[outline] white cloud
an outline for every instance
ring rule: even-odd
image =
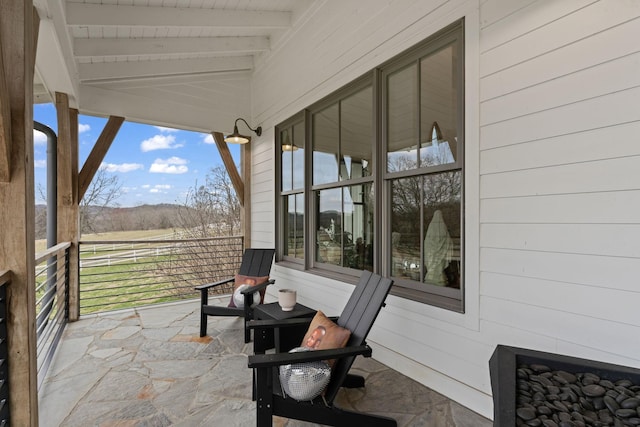
[[[159,184],[154,186],[148,191],[151,193],[161,193],[168,194],[168,189],[169,191],[172,187],[173,186],[166,184]],[[146,186],[149,187],[151,186]]]
[[[168,159],[156,159],[149,169],[150,174],[151,173],[182,174],[188,172],[188,167],[186,166],[187,160],[174,156]]]
[[[140,147],[143,152],[145,152],[162,149],[173,149],[178,148],[183,146],[183,144],[179,144],[175,142],[175,136],[171,135],[156,135],[146,140],[142,141]]]
[[[45,145],[47,142],[47,136],[43,133],[39,131],[35,130],[33,130],[33,135],[34,145]]]
[[[151,187],[151,185],[147,184],[145,184],[141,186],[142,188],[146,189]]]
[[[125,173],[145,168],[144,165],[137,163],[125,163],[119,164],[105,163],[103,162],[100,167],[108,172],[118,172]]]
[[[78,127],[78,131],[79,133],[83,133],[88,131],[91,129],[89,124],[79,124]]]
[[[47,162],[47,160],[35,160],[34,165],[35,168],[46,168]]]
[[[153,126],[161,132],[166,133],[171,133],[180,131],[178,129],[170,128],[159,126]]]
[[[213,138],[212,134],[204,134],[203,137],[203,142],[207,144],[214,144],[215,142],[214,138]]]

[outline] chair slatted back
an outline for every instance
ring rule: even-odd
[[[341,326],[351,331],[351,336],[346,346],[356,346],[364,344],[367,336],[375,321],[393,284],[393,280],[381,276],[364,270],[361,277],[337,322]],[[333,402],[356,357],[340,358],[333,369],[331,380],[325,391],[325,399],[329,402]]]
[[[245,250],[238,273],[242,275],[258,277],[269,276],[272,265],[275,252],[275,249],[259,249],[251,248]]]

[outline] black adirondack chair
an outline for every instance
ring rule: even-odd
[[[263,283],[252,286],[248,289],[242,291],[244,298],[244,307],[240,308],[208,305],[208,298],[210,289],[234,282],[236,277],[232,277],[227,279],[216,282],[195,287],[195,289],[200,291],[201,297],[200,337],[207,335],[207,322],[208,316],[238,316],[244,318],[245,329],[245,343],[250,341],[251,337],[250,335],[251,331],[247,327],[247,322],[253,318],[253,294],[257,291],[264,291],[268,285],[273,284],[275,281],[271,279]],[[262,277],[269,276],[275,251],[274,249],[246,249],[244,253],[238,274],[243,276]]]
[[[273,415],[327,425],[350,427],[356,426],[379,427],[397,427],[397,422],[391,418],[345,410],[336,407],[333,403],[341,387],[364,387],[364,378],[348,374],[356,356],[371,357],[372,351],[365,340],[381,308],[394,281],[365,270],[337,322],[341,326],[351,331],[351,336],[345,348],[292,353],[256,354],[249,356],[248,366],[254,369],[255,395],[257,410],[257,427],[271,427]],[[298,401],[283,395],[278,376],[278,366],[287,364],[329,359],[338,359],[324,394],[311,401]],[[270,328],[292,325],[298,326],[303,322],[310,322],[311,319],[288,319],[283,321],[252,321],[250,326],[256,330],[254,345],[259,345],[258,337],[269,334],[265,332]],[[287,332],[280,330],[281,335]]]

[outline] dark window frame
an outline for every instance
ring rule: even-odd
[[[464,254],[466,236],[464,227],[465,209],[465,192],[464,188],[465,174],[465,81],[464,76],[465,48],[464,19],[461,19],[354,81],[276,126],[275,156],[276,160],[276,241],[277,253],[276,262],[284,266],[351,283],[355,283],[361,271],[316,261],[317,200],[318,191],[334,188],[345,188],[354,184],[371,183],[375,193],[373,236],[373,270],[390,278],[391,231],[389,221],[391,210],[390,188],[392,180],[403,177],[424,176],[438,172],[459,170],[461,174],[460,215],[460,289],[452,289],[429,285],[426,290],[410,281],[396,280],[391,293],[409,299],[458,312],[464,312],[465,267]],[[426,57],[453,43],[456,50],[458,60],[455,79],[458,83],[456,124],[458,132],[457,150],[458,156],[453,164],[421,167],[411,171],[388,172],[386,165],[387,153],[386,128],[386,76]],[[312,115],[350,96],[370,85],[373,89],[372,126],[373,130],[372,147],[372,167],[371,176],[342,181],[313,185],[313,134]],[[283,217],[284,197],[292,192],[281,192],[282,175],[281,130],[303,120],[305,132],[305,185],[303,190],[305,210],[304,260],[282,255],[286,243]]]
[[[276,126],[275,138],[276,144],[275,143],[276,174],[275,178],[276,192],[276,250],[278,260],[287,262],[299,269],[304,269],[306,260],[308,255],[306,250],[308,233],[306,224],[308,220],[307,200],[308,198],[306,189],[308,184],[307,162],[308,150],[308,136],[305,110]],[[282,145],[285,141],[281,141],[281,132],[286,129],[292,128],[301,123],[304,127],[304,159],[303,163],[304,171],[304,184],[302,189],[282,190]],[[305,255],[302,259],[293,256],[285,255],[285,247],[288,243],[288,237],[285,216],[285,198],[291,195],[298,195],[302,194],[303,200],[305,224],[303,227],[303,246]]]

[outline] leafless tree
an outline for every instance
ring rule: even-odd
[[[47,226],[47,210],[46,205],[36,206],[35,231],[36,239],[42,239],[46,238]],[[46,191],[44,186],[40,182],[37,186],[37,191],[39,195],[40,199],[46,201]]]
[[[121,195],[122,184],[117,175],[109,174],[104,168],[99,168],[89,186],[79,205],[80,211],[80,227],[81,233],[90,233],[98,231],[96,222],[101,218],[103,210],[107,207],[114,207],[118,206],[115,202]]]
[[[177,294],[191,291],[192,287],[185,290],[184,283],[201,284],[212,282],[230,277],[237,272],[242,248],[240,239],[207,239],[236,235],[241,231],[240,204],[228,174],[223,166],[212,168],[203,185],[196,184],[187,194],[184,204],[180,207],[177,227],[186,239],[185,243],[175,247],[171,255],[172,262],[165,265],[160,273],[172,278]],[[215,289],[219,293],[229,293],[231,288]]]
[[[188,193],[184,204],[180,212],[180,226],[192,237],[232,236],[238,234],[241,228],[240,219],[240,203],[230,178],[224,166],[220,165],[212,169],[205,179],[205,185],[196,185]]]

